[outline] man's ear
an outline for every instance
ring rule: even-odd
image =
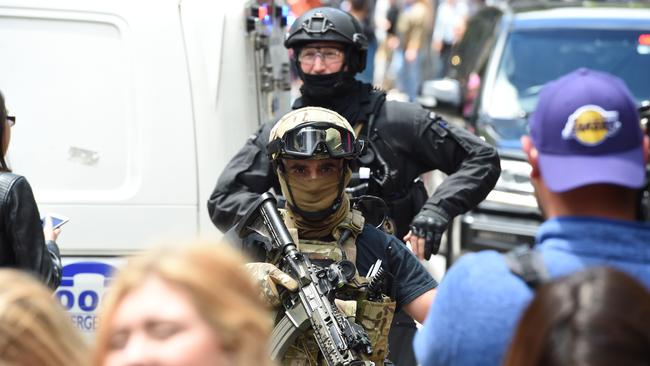
[[[540,176],[538,164],[538,152],[529,136],[527,135],[523,135],[520,140],[524,151],[527,157],[528,162],[532,168],[531,174],[531,178],[537,178]]]
[[[650,146],[650,138],[648,135],[644,135],[643,140],[643,154],[645,163],[647,164],[650,157],[649,158]]]

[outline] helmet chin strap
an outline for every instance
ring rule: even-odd
[[[321,221],[335,213],[340,207],[342,202],[342,195],[344,187],[343,186],[344,171],[342,168],[339,178],[338,193],[337,197],[329,207],[325,209],[314,212],[305,211],[298,207],[297,202],[295,199],[291,188],[291,184],[287,183],[286,185],[292,202],[297,203],[294,205],[289,202],[286,203],[292,211],[296,212],[305,219],[309,221]]]

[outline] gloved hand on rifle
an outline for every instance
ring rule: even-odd
[[[447,214],[440,209],[434,208],[424,208],[416,215],[411,224],[411,229],[403,239],[406,242],[410,243],[414,253],[420,259],[424,259],[429,260],[432,254],[437,254],[439,250],[442,236],[449,226],[449,218]]]
[[[293,292],[298,289],[298,285],[297,281],[274,265],[269,263],[257,262],[246,264],[247,269],[252,276],[254,280],[258,282],[262,291],[260,294],[263,300],[274,307],[281,305],[277,284]]]

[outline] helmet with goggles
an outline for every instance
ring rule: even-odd
[[[363,143],[357,139],[353,129],[346,119],[336,112],[321,107],[305,107],[293,111],[282,117],[271,130],[267,147],[267,151],[273,161],[280,158],[297,159],[312,159],[335,158],[353,159],[357,157],[363,148]]]

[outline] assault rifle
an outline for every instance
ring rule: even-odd
[[[285,313],[274,329],[272,336],[271,355],[274,360],[281,360],[298,335],[311,328],[316,342],[328,366],[373,365],[371,361],[362,361],[360,354],[372,354],[372,347],[366,331],[360,326],[343,315],[334,303],[335,290],[350,282],[357,270],[351,261],[341,261],[324,268],[312,264],[308,258],[299,252],[277,208],[277,202],[273,195],[267,192],[263,194],[237,225],[235,229],[240,238],[253,234],[268,238],[267,249],[280,255],[279,268],[293,277],[299,284],[298,292],[287,294],[283,302]]]

